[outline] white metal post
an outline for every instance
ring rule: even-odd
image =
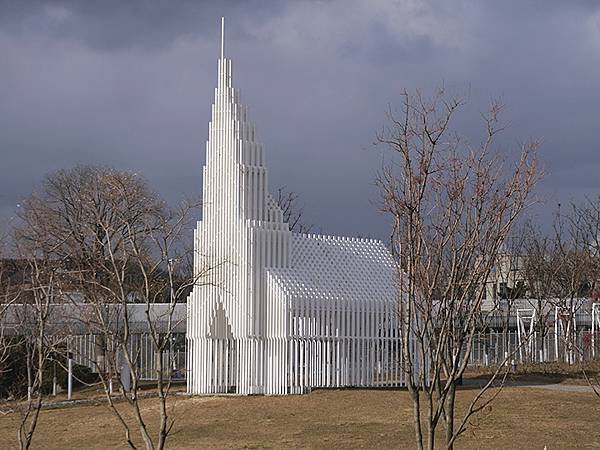
[[[70,400],[72,399],[73,376],[73,364],[72,353],[68,352],[68,369],[67,390],[67,399]]]
[[[591,353],[593,358],[595,358],[595,346],[596,340],[595,342],[596,324],[596,307],[597,303],[593,303],[595,304],[592,304],[591,319]]]

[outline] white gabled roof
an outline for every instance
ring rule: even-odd
[[[382,300],[395,301],[395,263],[389,251],[381,241],[377,240],[298,234],[294,233],[292,239],[292,259],[290,268],[270,268],[266,271],[279,285],[286,294],[299,298],[340,299],[354,301]]]

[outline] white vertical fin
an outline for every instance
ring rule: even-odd
[[[224,54],[225,36],[225,21],[223,16],[221,19],[221,59],[224,59]]]

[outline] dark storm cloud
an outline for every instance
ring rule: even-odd
[[[283,3],[273,2],[234,0],[217,1],[212,3],[200,1],[167,1],[121,1],[117,0],[87,1],[74,0],[68,1],[22,1],[0,1],[0,7],[3,12],[0,22],[5,29],[15,34],[34,33],[57,39],[72,39],[80,41],[92,49],[104,51],[117,51],[132,47],[151,50],[170,45],[174,41],[185,36],[214,36],[215,18],[221,15],[236,17],[242,12],[251,11],[253,16],[260,17],[266,13],[273,14],[280,10]]]
[[[371,183],[382,156],[370,147],[375,134],[384,121],[388,103],[395,104],[401,89],[430,89],[442,83],[457,92],[466,92],[470,103],[456,124],[465,134],[476,137],[481,130],[479,113],[492,97],[503,97],[510,126],[502,144],[509,148],[532,136],[543,139],[542,155],[548,174],[541,190],[552,203],[599,191],[600,149],[597,143],[600,66],[600,9],[596,1],[452,1],[385,0],[282,1],[0,1],[0,180],[0,217],[7,218],[43,175],[59,168],[88,163],[113,165],[140,172],[169,200],[199,193],[207,126],[215,81],[220,15],[227,16],[227,54],[234,59],[234,76],[266,146],[272,187],[285,184],[302,195],[310,220],[328,233],[387,236],[384,220],[375,213],[377,196]]]

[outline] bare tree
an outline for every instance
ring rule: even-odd
[[[11,306],[18,301],[21,293],[20,284],[15,285],[14,280],[14,261],[8,258],[6,252],[6,234],[0,234],[0,379],[5,376],[9,370],[6,366],[7,361],[10,356],[11,350],[15,347],[16,341],[13,330],[8,325],[8,318]]]
[[[169,414],[168,402],[172,375],[169,363],[162,357],[168,353],[177,321],[175,311],[193,285],[201,282],[204,272],[202,268],[191,268],[189,247],[182,242],[189,223],[190,211],[195,205],[187,203],[175,210],[170,210],[137,175],[106,168],[92,167],[78,167],[55,173],[47,178],[41,191],[32,195],[24,204],[24,216],[28,218],[30,234],[45,237],[53,244],[53,255],[66,261],[68,278],[74,304],[80,307],[88,328],[96,337],[96,357],[89,362],[98,373],[110,408],[123,428],[126,442],[132,448],[136,448],[134,429],[148,449],[163,449],[175,419]],[[141,407],[140,349],[136,342],[142,334],[150,339],[155,355],[154,393],[159,399],[160,418],[157,430],[151,430]],[[115,399],[122,399],[128,404],[133,416],[133,423],[116,407]]]
[[[581,226],[585,229],[584,234],[590,238],[589,247],[591,254],[592,264],[591,269],[593,278],[592,280],[592,291],[598,292],[600,285],[600,194],[595,197],[588,198],[585,203],[578,208],[581,218]]]
[[[555,332],[560,336],[559,344],[563,344],[563,357],[566,362],[573,365],[577,353],[576,314],[585,306],[586,300],[590,297],[593,285],[595,264],[592,244],[594,239],[585,223],[583,209],[572,203],[567,213],[563,212],[559,206],[553,226],[550,251],[552,255],[553,264],[556,268],[550,281],[551,297],[551,304],[556,308],[557,320]]]
[[[594,353],[597,349],[597,335],[590,335],[591,339],[578,342],[575,330],[577,311],[588,309],[592,320],[597,320],[593,312],[594,305],[600,297],[600,196],[587,198],[580,204],[572,203],[566,215],[561,213],[560,204],[554,227],[554,237],[560,275],[553,279],[552,289],[555,296],[553,304],[557,306],[561,314],[562,327],[561,340],[564,360],[573,365],[577,356],[584,377],[596,396],[600,399],[600,380],[597,369],[590,367]],[[591,354],[586,354],[586,345],[595,347],[589,349]]]
[[[507,239],[501,247],[491,271],[487,284],[486,300],[489,307],[499,312],[502,316],[503,344],[504,349],[509,349],[509,340],[510,320],[515,314],[515,310],[526,296],[527,288],[524,271],[525,251],[524,244],[526,235],[522,229],[517,229]]]
[[[600,381],[597,373],[589,368],[590,354],[586,355],[586,345],[596,346],[596,335],[588,343],[583,339],[578,343],[576,328],[576,314],[580,311],[588,309],[590,313],[599,297],[598,287],[600,279],[600,197],[592,197],[579,204],[571,203],[566,213],[562,211],[559,205],[553,228],[553,252],[559,272],[551,279],[552,304],[557,310],[557,327],[561,327],[558,342],[558,347],[562,346],[562,354],[558,355],[571,365],[579,359],[581,369],[585,378],[595,394],[600,398]],[[592,312],[592,320],[596,319]],[[592,354],[595,349],[590,349]]]
[[[538,337],[538,344],[537,351],[542,351],[544,356],[548,351],[544,346],[545,338],[550,329],[548,325],[553,315],[553,281],[561,269],[561,265],[557,254],[554,250],[554,242],[552,238],[544,233],[538,225],[530,222],[523,231],[524,239],[522,272],[525,279],[528,293],[527,302],[531,308],[535,310],[536,318],[535,331]]]
[[[305,223],[303,219],[304,213],[303,209],[298,202],[300,196],[292,191],[288,191],[286,187],[282,186],[277,189],[277,194],[275,201],[282,211],[284,221],[288,223],[291,231],[295,231],[301,233],[310,233],[314,225]]]
[[[27,385],[26,401],[16,403],[16,408],[20,414],[17,437],[21,449],[29,449],[37,427],[44,397],[44,384],[47,364],[54,352],[56,342],[49,330],[49,318],[52,305],[58,302],[61,295],[60,279],[64,262],[54,257],[52,250],[44,236],[33,238],[27,234],[27,221],[15,229],[15,242],[20,263],[21,277],[21,302],[14,307],[13,317],[17,318],[19,329],[14,332],[19,336],[15,339],[16,345],[22,345],[25,349]]]
[[[111,304],[118,306],[119,325],[116,329],[108,322],[104,324],[103,333],[106,341],[112,343],[113,351],[109,353],[109,365],[114,371],[100,372],[109,375],[102,378],[109,401],[111,396],[110,384],[113,372],[120,371],[120,395],[130,406],[146,448],[151,449],[163,449],[174,422],[167,407],[167,400],[171,389],[172,373],[169,361],[163,357],[168,354],[178,319],[175,315],[176,304],[183,302],[190,288],[195,284],[201,283],[205,273],[201,270],[195,273],[189,272],[188,252],[177,245],[186,227],[189,210],[186,206],[175,212],[164,212],[144,217],[145,229],[141,226],[140,218],[118,224],[124,231],[122,248],[117,252],[111,252],[105,268],[107,276],[112,282],[99,284],[97,288],[110,290]],[[159,400],[160,422],[155,436],[150,432],[140,406],[141,376],[138,371],[140,356],[139,347],[132,345],[135,320],[132,316],[132,306],[143,306],[144,334],[150,338],[155,356],[155,391]],[[126,430],[128,445],[135,447],[124,419],[119,417]],[[111,400],[111,406],[115,414],[120,415]],[[128,186],[122,186],[118,189],[126,190]],[[154,306],[164,306],[160,311]],[[112,230],[107,228],[106,233],[111,234]]]
[[[580,204],[572,204],[572,215],[577,218],[570,220],[571,226],[577,228],[580,239],[583,242],[582,249],[585,253],[586,265],[585,273],[587,280],[582,280],[584,294],[585,292],[592,302],[597,302],[600,298],[600,195],[588,198]]]
[[[483,396],[506,366],[501,364],[489,381],[472,399],[462,416],[455,418],[456,391],[468,363],[474,335],[481,317],[480,308],[484,295],[484,287],[500,249],[523,210],[529,205],[532,191],[540,175],[536,160],[536,143],[523,145],[516,163],[512,164],[501,158],[494,145],[496,134],[503,129],[497,124],[501,106],[495,102],[485,118],[485,137],[481,145],[472,148],[450,129],[451,122],[462,101],[449,99],[441,89],[432,99],[425,99],[418,91],[414,94],[404,93],[402,113],[398,117],[390,113],[390,124],[378,137],[378,142],[392,150],[392,161],[384,168],[376,181],[381,193],[384,210],[393,216],[394,225],[391,238],[399,269],[398,283],[399,309],[405,379],[413,404],[416,443],[418,448],[434,448],[437,427],[441,420],[445,425],[445,446],[453,449],[454,442],[467,428],[470,418],[490,403],[497,394]]]

